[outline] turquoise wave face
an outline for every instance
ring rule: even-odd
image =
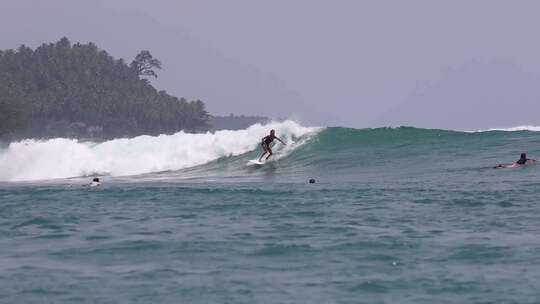
[[[301,182],[314,178],[323,182],[349,182],[384,179],[390,181],[402,179],[415,180],[436,180],[449,174],[469,182],[475,182],[496,173],[491,170],[496,164],[516,161],[522,152],[527,152],[530,158],[535,158],[540,155],[540,132],[516,131],[462,132],[454,131],[421,129],[409,127],[368,129],[353,129],[336,127],[323,129],[317,134],[293,139],[297,142],[306,141],[288,153],[280,153],[280,144],[275,145],[277,159],[263,166],[255,167],[246,165],[249,160],[257,158],[262,151],[256,150],[235,157],[225,157],[201,166],[175,172],[158,173],[160,179],[177,178],[254,181],[277,180]],[[537,171],[525,169],[528,174]],[[152,179],[151,175],[145,177]]]

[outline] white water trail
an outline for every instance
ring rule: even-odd
[[[97,174],[116,176],[123,176],[182,169],[207,163],[222,157],[240,155],[255,149],[260,145],[261,138],[268,134],[270,129],[276,129],[276,135],[291,144],[282,148],[283,156],[300,145],[293,140],[317,132],[319,128],[304,127],[293,121],[275,122],[264,125],[256,124],[244,130],[231,131],[227,130],[217,131],[213,133],[195,134],[181,132],[171,135],[149,136],[140,136],[128,139],[116,139],[100,143],[80,142],[75,139],[58,138],[47,140],[38,140],[30,139],[11,143],[6,149],[0,150],[0,181],[26,181],[76,177]]]

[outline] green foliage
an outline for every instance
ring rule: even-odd
[[[24,121],[22,113],[16,106],[3,100],[0,100],[0,136],[3,135],[9,134],[23,127],[24,125]]]
[[[153,57],[148,50],[142,50],[136,57],[133,61],[130,66],[138,76],[151,76],[157,78],[157,75],[153,69],[161,69],[161,62]]]
[[[0,135],[16,130],[23,136],[88,136],[111,137],[169,133],[181,130],[193,131],[206,129],[209,116],[202,101],[188,101],[183,98],[179,99],[162,91],[158,92],[143,76],[157,76],[153,70],[161,67],[161,63],[147,51],[142,51],[129,67],[122,59],[116,60],[92,43],[84,44],[77,43],[72,45],[66,37],[55,43],[44,44],[34,50],[23,45],[16,50],[0,51],[0,117]]]

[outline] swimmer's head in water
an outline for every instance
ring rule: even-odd
[[[520,159],[521,158],[522,159],[526,159],[526,153],[521,153]]]
[[[99,178],[95,178],[94,177],[93,182],[98,182],[99,183],[100,182]]]

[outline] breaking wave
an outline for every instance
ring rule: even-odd
[[[290,145],[285,146],[285,153],[297,147],[299,142],[307,136],[315,133],[319,128],[309,128],[292,121],[270,123],[266,125],[257,124],[243,130],[232,131],[228,130],[217,131],[213,133],[195,134],[180,132],[171,135],[149,136],[140,136],[132,138],[116,139],[100,143],[88,142],[81,142],[75,139],[58,138],[47,140],[40,140],[30,139],[11,143],[6,149],[0,150],[0,181],[26,181],[86,176],[95,174],[117,176],[134,175],[155,172],[179,170],[207,163],[223,157],[240,155],[256,149],[260,143],[260,139],[268,133],[269,129],[275,129],[278,136],[287,141]]]

